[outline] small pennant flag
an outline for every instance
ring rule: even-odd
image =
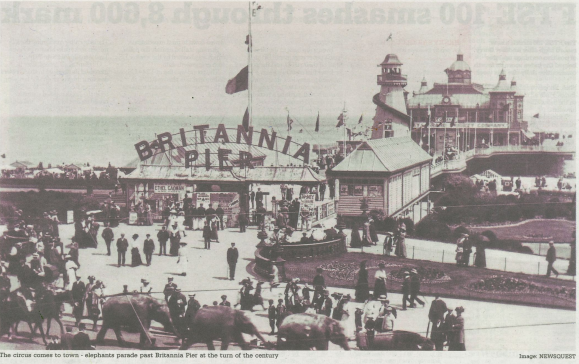
[[[534,115],[533,118],[539,118],[539,113],[538,113]]]
[[[315,132],[319,132],[319,111],[318,114],[315,126]]]
[[[242,120],[242,125],[246,132],[249,130],[249,117],[248,108],[246,108],[246,110]]]
[[[386,42],[393,39],[392,37],[392,33],[390,33],[386,41]]]
[[[363,120],[363,114],[362,114],[359,119],[358,124],[361,124]]]
[[[247,51],[249,52],[250,50],[251,37],[250,35],[246,35],[246,39],[245,44],[248,45]]]
[[[288,113],[287,120],[287,127],[288,129],[286,130],[291,131],[292,129],[293,119],[291,119]]]
[[[338,128],[344,125],[345,125],[344,122],[344,115],[342,112],[338,118],[337,117],[338,123],[336,126]]]
[[[246,66],[233,78],[228,81],[225,89],[227,94],[233,94],[239,92],[244,91],[248,89],[248,66]]]
[[[349,140],[351,140],[352,134],[352,130],[350,128],[346,128],[348,139]]]

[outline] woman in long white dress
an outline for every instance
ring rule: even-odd
[[[184,213],[182,210],[178,215],[176,219],[178,226],[179,231],[184,238],[186,236],[185,229],[185,218]]]
[[[67,281],[66,290],[71,291],[73,283],[76,281],[76,272],[79,267],[78,267],[74,261],[72,261],[72,257],[68,254],[65,258],[66,261],[65,266],[66,271],[67,275]]]
[[[181,249],[179,249],[178,256],[177,264],[180,268],[180,273],[182,276],[186,276],[188,268],[188,258],[186,250],[184,247],[186,246],[186,243],[182,242],[180,244]]]

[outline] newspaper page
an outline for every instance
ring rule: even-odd
[[[53,362],[228,362],[363,361],[459,362],[576,360],[576,131],[576,4],[546,2],[290,2],[28,1],[0,3],[0,359],[2,363]]]

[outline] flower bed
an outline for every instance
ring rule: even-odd
[[[514,294],[525,293],[537,294],[554,296],[567,299],[576,300],[576,288],[556,287],[549,287],[537,284],[516,278],[501,276],[492,276],[470,284],[466,287],[469,289],[480,292],[488,292]]]
[[[321,268],[331,277],[335,279],[347,281],[354,281],[357,277],[359,270],[359,263],[355,262],[347,262],[333,261],[328,263],[324,263],[316,268]],[[367,270],[377,269],[380,263],[382,263],[387,267],[400,267],[400,264],[390,262],[386,262],[381,260],[367,260]]]
[[[450,281],[451,279],[444,271],[431,267],[425,268],[421,266],[416,267],[405,267],[398,270],[394,270],[390,272],[390,276],[392,280],[402,282],[404,279],[404,274],[411,271],[412,269],[416,269],[421,282],[424,283],[442,283]]]

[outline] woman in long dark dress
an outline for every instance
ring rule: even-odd
[[[218,232],[218,228],[217,219],[214,218],[211,222],[211,239],[214,240],[218,243],[219,243]]]
[[[476,248],[475,258],[474,265],[477,267],[482,268],[486,268],[486,257],[485,246],[485,242],[479,240],[477,243]]]
[[[351,233],[350,246],[352,248],[358,248],[362,246],[362,243],[359,231],[359,228],[358,223],[354,223],[352,229]]]
[[[368,272],[366,268],[366,262],[365,260],[360,263],[360,268],[358,276],[358,281],[356,287],[355,293],[355,297],[357,302],[365,302],[369,297]]]
[[[136,245],[137,245],[138,234],[135,234],[132,236],[133,240],[133,246],[131,250],[131,258],[132,256],[131,266],[134,267],[139,266],[143,264],[142,261],[139,249]]]

